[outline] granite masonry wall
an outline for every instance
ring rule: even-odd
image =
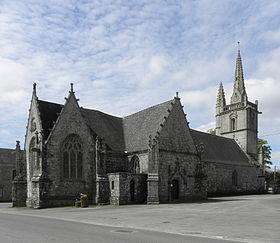
[[[82,117],[77,104],[73,96],[70,96],[61,114],[57,123],[56,123],[46,147],[47,155],[46,163],[47,167],[47,173],[49,181],[47,190],[44,199],[48,207],[52,206],[69,205],[73,205],[76,198],[78,198],[80,193],[85,193],[89,195],[90,202],[94,201],[96,188],[95,183],[95,142],[89,130]],[[70,135],[75,135],[79,137],[82,147],[83,160],[82,173],[82,179],[64,179],[63,176],[61,145]]]
[[[265,178],[261,178],[260,169],[256,167],[248,165],[240,165],[220,163],[206,162],[202,162],[205,163],[207,174],[207,188],[208,196],[223,195],[243,194],[258,193],[263,193],[264,191],[263,183]],[[237,172],[236,173],[236,179],[234,179],[233,173]]]
[[[169,115],[164,124],[159,136],[159,169],[158,167],[159,175],[159,202],[167,202],[173,200],[172,195],[172,187],[174,186],[171,181],[175,180],[178,182],[179,194],[177,200],[183,201],[196,199],[201,197],[205,198],[205,191],[204,187],[197,185],[199,183],[196,177],[197,173],[197,166],[199,162],[194,143],[192,139],[182,107],[179,99],[175,99],[175,103],[172,108]]]
[[[0,200],[1,202],[6,201],[11,201],[12,199],[12,184],[13,178],[16,174],[16,161],[15,150],[11,149],[0,149]]]
[[[129,171],[128,170],[128,160],[126,154],[123,152],[121,152],[107,151],[106,156],[106,173],[125,172]]]
[[[124,173],[114,173],[108,174],[109,181],[110,187],[110,204],[117,205],[128,204],[143,203],[146,201],[147,197],[147,175],[145,174],[138,174],[126,173],[122,172]]]

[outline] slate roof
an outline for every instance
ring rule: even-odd
[[[190,129],[193,138],[196,145],[202,142],[205,146],[205,150],[202,156],[203,161],[222,163],[240,164],[249,165],[249,159],[243,151],[235,141],[235,140],[227,138],[206,133]]]
[[[148,149],[149,135],[155,136],[160,127],[160,125],[164,120],[164,116],[168,116],[167,110],[171,108],[171,102],[174,100],[169,100],[169,101],[156,105],[123,118],[124,137],[125,139],[126,150],[130,152],[143,150]]]
[[[96,110],[81,108],[81,113],[84,118],[86,123],[90,129],[100,137],[105,139],[106,144],[113,150],[118,151],[123,151],[127,150],[129,152],[140,151],[148,149],[149,135],[155,136],[157,131],[160,129],[160,124],[164,122],[164,117],[168,115],[168,111],[171,107],[172,100],[159,104],[122,118],[112,116]],[[194,140],[195,144],[203,143],[205,147],[205,150],[202,158],[204,161],[226,163],[231,163],[248,165],[249,161],[247,156],[233,139],[226,138],[210,134],[197,131],[190,129],[191,134]],[[39,111],[40,111],[45,138],[47,138],[63,106],[59,104],[38,100]]]
[[[0,148],[0,163],[1,165],[6,164],[15,165],[16,161],[15,160],[15,155],[16,157],[15,150],[13,149],[8,149]]]
[[[118,151],[125,151],[124,137],[123,134],[122,118],[112,116],[101,112],[96,110],[92,110],[81,108],[81,112],[84,117],[87,124],[98,136],[105,139],[105,143],[111,147],[111,149]]]
[[[172,100],[156,105],[123,118],[112,116],[96,110],[81,108],[81,113],[84,118],[86,123],[90,129],[100,137],[105,139],[105,141],[111,149],[118,151],[124,151],[126,150],[130,152],[148,149],[149,135],[155,136],[160,127],[160,125],[164,120],[164,116],[168,116],[167,110],[171,108],[171,104]],[[38,105],[40,113],[45,139],[47,139],[54,124],[58,117],[63,105],[40,100],[38,100]]]
[[[44,136],[46,140],[47,139],[49,135],[51,129],[53,128],[54,124],[54,123],[57,119],[63,107],[63,105],[58,104],[45,101],[41,100],[38,100],[38,106],[42,123],[42,127],[44,132]]]

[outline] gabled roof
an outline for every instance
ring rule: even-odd
[[[196,145],[202,142],[205,148],[202,158],[203,161],[222,163],[239,164],[249,165],[249,159],[243,151],[236,142],[235,140],[227,138],[206,133],[197,131],[190,129],[193,138]]]
[[[81,108],[81,112],[88,126],[100,137],[105,139],[105,143],[112,149],[118,151],[125,151],[125,147],[123,133],[122,118],[117,117],[106,114],[96,110],[92,110]]]
[[[53,128],[54,124],[54,123],[57,119],[63,107],[63,105],[49,102],[41,100],[37,100],[38,102],[38,106],[40,114],[41,121],[45,139],[47,139],[49,135],[51,129]]]
[[[157,131],[160,129],[160,124],[164,122],[164,117],[169,115],[167,109],[171,109],[172,100],[166,102],[156,105],[123,118],[112,116],[96,110],[81,108],[81,113],[84,118],[86,123],[91,130],[100,137],[105,139],[105,143],[113,150],[118,151],[124,151],[126,150],[130,152],[148,149],[149,135],[155,136]],[[45,139],[47,139],[63,107],[63,105],[40,100],[38,100],[38,106],[44,132]]]
[[[3,164],[10,165],[8,164],[13,165],[15,165],[16,161],[15,162],[16,158],[16,154],[14,149],[8,149],[0,148],[0,164],[3,165]]]
[[[125,140],[126,150],[130,152],[144,150],[148,149],[149,136],[150,134],[153,138],[160,127],[160,124],[164,122],[164,116],[168,117],[168,109],[171,109],[171,104],[173,100],[169,100],[169,101],[156,105],[123,118],[124,136]]]

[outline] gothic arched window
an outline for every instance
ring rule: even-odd
[[[134,173],[140,173],[140,163],[139,159],[137,155],[134,155],[131,159],[130,164],[131,172]]]
[[[68,179],[82,179],[83,161],[82,146],[79,137],[76,135],[71,135],[65,139],[62,145],[62,162],[63,174],[63,178]]]
[[[232,173],[232,184],[233,186],[237,186],[238,182],[238,175],[236,170],[235,169]]]
[[[230,119],[231,123],[231,131],[235,131],[236,129],[236,119],[234,118],[232,118]]]

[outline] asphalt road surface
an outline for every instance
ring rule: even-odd
[[[0,243],[5,242],[73,242],[192,242],[238,242],[261,243],[280,243],[280,194],[267,194],[265,195],[255,195],[224,197],[211,198],[206,201],[175,204],[146,205],[102,206],[94,206],[87,208],[66,207],[42,209],[38,210],[26,208],[12,208],[10,203],[0,203]]]
[[[136,229],[102,226],[87,224],[55,219],[21,215],[1,214],[0,217],[0,242],[11,243],[27,243],[38,242],[42,243],[46,242],[73,243],[93,242],[100,243],[108,243],[112,242],[116,243],[133,242],[158,242],[162,243],[179,242],[202,243],[207,243],[238,242],[236,241],[229,241],[191,236],[187,236],[178,234],[172,234],[153,231],[140,230]]]

